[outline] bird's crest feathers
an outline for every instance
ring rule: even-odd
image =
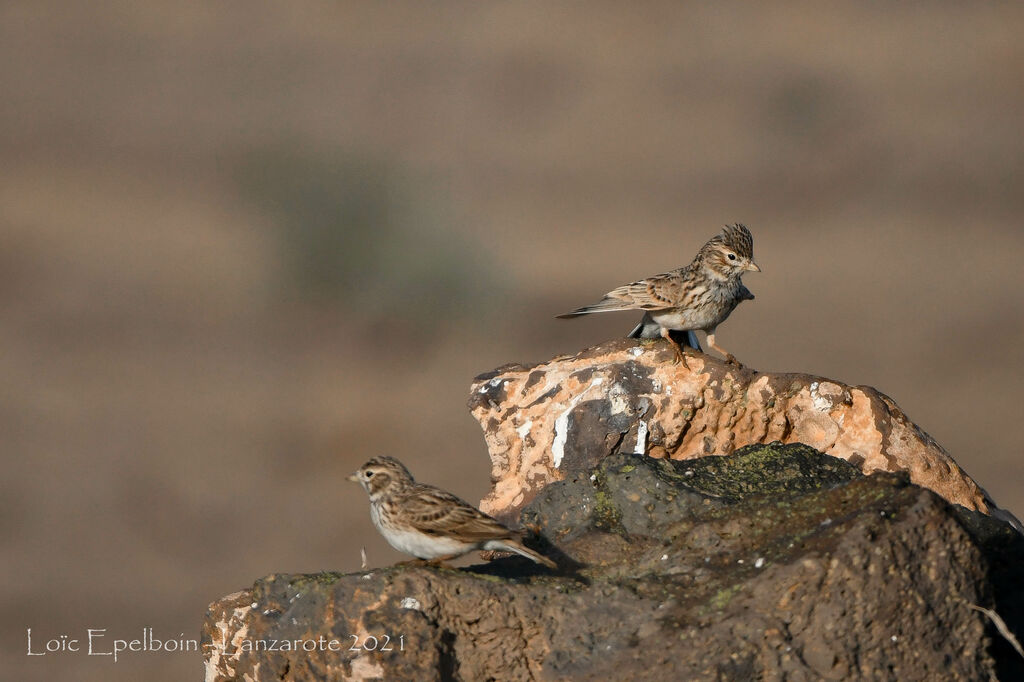
[[[741,223],[737,223],[730,225],[725,225],[720,233],[707,242],[705,249],[711,246],[720,244],[725,246],[734,251],[736,255],[745,258],[753,258],[753,241],[751,233],[746,226]]]

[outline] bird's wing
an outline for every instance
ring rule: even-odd
[[[601,301],[578,309],[558,317],[569,317],[594,313],[636,309],[647,310],[659,310],[676,307],[681,302],[685,284],[687,280],[688,268],[681,268],[676,270],[633,282],[619,287],[607,293]]]
[[[417,484],[399,501],[406,519],[420,532],[430,535],[455,536],[468,541],[477,541],[515,537],[514,533],[499,522],[457,497],[432,486]]]

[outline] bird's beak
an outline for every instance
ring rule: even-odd
[[[355,472],[348,476],[347,479],[348,480],[352,482],[358,482],[358,472]]]
[[[752,260],[743,268],[748,271],[757,272],[761,272],[761,268]]]

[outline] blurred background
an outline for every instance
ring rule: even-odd
[[[4,476],[0,480],[0,604],[4,668],[17,680],[189,680],[202,676],[199,655],[136,654],[118,661],[79,655],[26,657],[26,627],[41,639],[98,627],[126,639],[151,626],[157,638],[198,637],[206,604],[271,572],[358,571],[362,546],[375,566],[402,559],[372,531],[365,494],[344,477],[374,453],[397,454],[419,477],[475,501],[488,489],[489,463],[481,434],[465,407],[470,379],[503,363],[540,361],[627,333],[639,315],[617,314],[566,322],[553,317],[628,281],[682,265],[728,220],[748,223],[763,272],[744,279],[756,296],[719,329],[719,342],[757,370],[807,372],[876,387],[892,397],[1007,509],[1024,515],[1020,387],[1024,378],[1024,186],[1024,44],[1020,43],[1024,6],[1007,3],[792,3],[777,8],[738,2],[551,3],[127,2],[70,3],[39,0],[0,4],[0,419]]]

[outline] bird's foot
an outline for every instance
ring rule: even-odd
[[[731,354],[727,353],[724,359],[725,363],[732,366],[736,367],[737,369],[741,369],[745,366],[740,362]]]
[[[534,523],[524,523],[523,526],[523,530],[532,535],[538,536],[542,534],[542,529],[540,524]]]
[[[677,365],[681,364],[688,370],[690,369],[686,360],[684,352],[680,345],[670,340],[673,346],[674,356],[673,364]]]
[[[673,360],[673,365],[681,365],[688,371],[692,371],[688,364],[685,357],[681,352],[677,352]]]

